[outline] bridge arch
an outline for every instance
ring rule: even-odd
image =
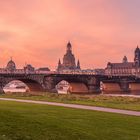
[[[3,83],[3,85],[1,91],[4,92],[4,88],[5,86],[13,81],[19,81],[25,84],[28,90],[25,92],[43,92],[43,90],[44,92],[43,87],[38,81],[30,79],[26,79],[17,78],[13,79],[6,79]]]
[[[58,82],[57,81],[56,87],[55,87],[58,93],[66,93],[64,94],[71,93],[87,93],[88,91],[88,87],[84,84],[86,83],[80,82],[75,82],[63,80],[62,80]]]
[[[72,91],[70,92],[77,93],[87,93],[100,92],[100,88],[99,90],[100,85],[100,81],[98,77],[93,76],[93,77],[85,75],[70,75],[61,74],[57,75],[53,75],[47,76],[44,78],[44,84],[46,91],[53,92],[57,92],[56,87],[56,85],[62,81],[66,81],[71,85],[72,89]],[[82,89],[83,87],[83,91]]]

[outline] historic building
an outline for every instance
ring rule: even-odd
[[[126,56],[125,55],[122,61],[122,63],[114,63],[108,62],[107,67],[105,70],[105,73],[108,75],[122,75],[120,74],[125,75],[140,75],[140,50],[138,46],[137,47],[135,50],[134,55],[134,62],[128,62],[128,60]]]
[[[80,70],[81,69],[80,66],[80,61],[78,60],[76,65],[75,58],[75,57],[73,53],[72,52],[72,46],[70,42],[67,44],[66,53],[63,58],[63,62],[61,64],[60,58],[59,60],[57,69],[58,71],[69,70]]]
[[[6,70],[10,71],[11,72],[15,71],[16,69],[16,65],[14,61],[13,61],[11,57],[11,60],[7,63]]]
[[[35,69],[31,64],[27,64],[24,68],[24,70],[26,73],[30,72],[34,72],[35,70]]]

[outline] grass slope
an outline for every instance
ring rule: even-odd
[[[0,101],[0,140],[139,140],[140,134],[140,117],[135,117],[124,115],[115,114],[82,110],[65,108],[63,107],[58,107],[43,105],[34,104],[20,103],[14,102]]]

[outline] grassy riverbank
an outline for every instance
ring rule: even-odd
[[[76,109],[72,109],[68,108],[52,106],[35,104],[23,103],[4,101],[0,101],[0,140],[138,140],[140,136],[140,117],[131,116],[100,112]]]
[[[0,95],[0,97],[9,98],[23,99],[34,100],[48,101],[53,102],[59,102],[66,103],[79,104],[95,106],[108,107],[113,108],[124,109],[131,110],[135,110],[140,111],[140,98],[126,97],[117,97],[101,95],[67,95],[61,95],[49,93],[39,93],[42,95],[36,96],[35,97],[34,93],[28,94],[22,93],[15,93],[17,94],[9,95],[5,95],[7,94]]]

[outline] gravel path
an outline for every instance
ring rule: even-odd
[[[71,108],[82,109],[88,110],[99,111],[104,112],[115,113],[129,115],[136,116],[140,116],[140,111],[132,111],[126,110],[116,109],[101,107],[97,107],[84,105],[70,104],[58,103],[52,102],[40,101],[26,100],[18,99],[4,98],[0,98],[0,100],[9,101],[13,101],[27,103],[42,104],[50,105],[55,106],[59,106]]]

